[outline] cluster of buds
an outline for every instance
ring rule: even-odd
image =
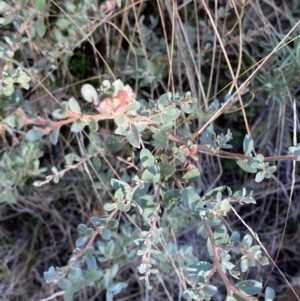
[[[198,157],[197,156],[198,149],[197,145],[194,144],[189,146],[184,145],[179,148],[182,152],[184,155],[184,156],[193,158],[196,161],[198,161]]]
[[[122,114],[125,108],[132,100],[132,96],[130,92],[123,90],[119,90],[117,93],[116,97],[110,98],[108,97],[101,101],[97,104],[94,103],[96,106],[97,111],[101,114],[106,116],[111,115],[117,115]]]

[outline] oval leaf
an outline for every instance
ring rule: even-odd
[[[86,101],[91,103],[97,100],[98,98],[98,94],[96,90],[92,85],[88,84],[84,84],[81,88],[81,93],[83,97]]]
[[[68,101],[68,105],[71,112],[78,114],[82,113],[81,112],[80,106],[79,105],[77,101],[74,97],[71,97]]]
[[[126,136],[126,137],[128,141],[133,147],[140,148],[140,138],[139,133],[136,127],[132,124],[131,125],[129,128],[129,131],[127,131]]]
[[[248,296],[252,296],[257,294],[261,291],[262,287],[262,285],[260,282],[253,280],[245,280],[247,281],[242,281],[237,284],[236,283],[236,288],[243,293]]]
[[[50,142],[53,144],[51,145],[55,145],[57,144],[60,130],[60,128],[57,128],[53,130],[49,136]]]
[[[161,176],[165,177],[169,177],[173,175],[174,174],[176,170],[174,166],[175,165],[168,164],[164,164],[160,166],[160,170]]]
[[[45,35],[46,31],[46,27],[43,20],[37,20],[35,24],[36,31],[38,35],[38,36],[42,38]]]
[[[71,128],[71,132],[77,133],[82,131],[87,124],[87,123],[81,120],[77,120],[72,124]]]
[[[140,155],[140,160],[144,168],[145,167],[149,167],[154,166],[155,160],[154,156],[152,154],[149,150],[144,148],[144,149],[141,150]]]

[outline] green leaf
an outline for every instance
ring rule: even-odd
[[[86,271],[85,276],[85,280],[87,285],[92,285],[103,276],[103,272],[100,270],[90,269]]]
[[[128,126],[128,123],[126,119],[124,114],[120,115],[116,115],[114,116],[114,120],[118,127],[119,126],[121,127]]]
[[[75,243],[76,247],[80,247],[84,246],[87,242],[89,238],[85,236],[83,237],[81,237],[77,239]]]
[[[141,105],[140,103],[141,102],[133,101],[128,105],[127,105],[124,111],[125,113],[130,112],[135,112],[139,109]]]
[[[68,106],[71,112],[75,113],[76,114],[81,114],[81,109],[77,101],[74,97],[71,97],[68,101]]]
[[[229,237],[227,233],[227,230],[225,226],[221,224],[222,225],[216,226],[218,227],[214,230],[213,235],[215,242],[217,245],[221,245],[227,243],[229,239]]]
[[[23,99],[23,94],[21,90],[19,89],[15,89],[15,90],[12,94],[10,98],[10,102],[14,105],[19,107],[20,106],[22,105]]]
[[[38,130],[34,128],[35,129],[30,129],[26,134],[26,136],[25,136],[28,141],[36,141],[40,139],[43,135],[40,130]]]
[[[80,234],[85,235],[88,228],[87,226],[83,224],[79,224],[77,227],[77,230]]]
[[[159,174],[156,167],[154,166],[150,166],[152,167],[147,167],[144,171],[141,176],[141,179],[147,182],[156,182],[157,177]]]
[[[108,221],[108,228],[110,229],[114,229],[118,227],[119,225],[119,224],[118,220],[114,219],[112,219]]]
[[[236,161],[239,166],[244,170],[247,172],[251,173],[255,173],[257,172],[257,168],[255,167],[250,166],[248,162],[248,160],[239,160],[237,161]]]
[[[55,270],[56,269],[52,266],[51,266],[48,271],[44,272],[43,274],[44,278],[47,283],[51,283],[52,281],[56,279],[57,273]]]
[[[95,216],[94,216],[90,218],[90,220],[94,227],[98,227],[101,226],[100,222],[100,218]]]
[[[80,120],[76,120],[75,123],[74,121],[71,127],[71,132],[77,133],[82,131],[87,124],[85,121]]]
[[[10,203],[16,203],[17,201],[17,197],[16,199],[17,194],[12,191],[8,191],[6,192],[2,192],[0,195],[0,203],[5,203],[3,202]]]
[[[181,179],[181,181],[190,185],[191,184],[196,181],[199,177],[200,175],[200,171],[196,168],[189,170]]]
[[[88,248],[84,250],[84,255],[93,255],[95,252],[95,248],[92,246],[88,247]]]
[[[42,37],[40,38],[44,37],[44,36],[46,32],[46,27],[44,23],[44,20],[40,20],[40,19],[36,21],[35,25],[36,31],[39,37]]]
[[[184,203],[186,207],[193,211],[197,211],[200,210],[203,206],[202,202],[199,195],[198,195],[192,187],[188,187],[182,190],[182,198]]]
[[[296,159],[296,160],[300,160],[300,143],[297,144],[297,145],[287,148],[289,149],[289,153],[293,154]]]
[[[218,291],[217,287],[212,285],[207,285],[207,284],[202,287],[201,291],[207,299],[208,298],[209,298],[216,294],[217,290]]]
[[[265,292],[265,301],[273,301],[275,297],[275,293],[274,289],[270,287],[266,287]]]
[[[160,150],[166,149],[165,148],[168,144],[168,137],[166,132],[162,131],[154,134],[154,138],[155,142],[154,143],[156,148],[158,148]]]
[[[213,268],[212,264],[211,264],[207,262],[199,261],[199,262],[191,264],[186,267],[187,274],[193,277],[199,277],[201,274],[201,276],[203,279],[209,275]]]
[[[53,144],[51,145],[55,145],[57,144],[60,131],[60,128],[57,128],[53,130],[49,136],[50,142]]]
[[[126,134],[126,137],[128,141],[133,147],[140,148],[140,138],[139,133],[135,125],[131,124]]]
[[[46,0],[35,0],[35,3],[36,9],[42,13],[46,12],[45,11],[46,4]]]
[[[151,152],[147,149],[143,148],[140,153],[140,160],[144,168],[145,167],[150,167],[155,165],[155,159]]]
[[[57,109],[53,111],[52,114],[53,117],[59,120],[64,119],[68,117],[68,112],[67,112],[62,109]]]
[[[263,181],[264,177],[265,179],[265,174],[261,171],[260,171],[256,174],[255,178],[255,182],[259,182],[258,183],[262,181]]]
[[[174,166],[175,165],[168,164],[164,164],[160,166],[160,172],[162,177],[169,177],[173,175],[175,173],[176,169]]]
[[[252,245],[253,240],[251,235],[247,234],[246,234],[242,241],[242,243],[243,247],[248,248]]]
[[[97,121],[93,119],[89,122],[89,125],[88,125],[91,132],[97,132],[99,129],[99,125]]]
[[[4,95],[9,96],[13,94],[14,90],[15,90],[13,85],[9,85],[11,86],[7,86],[3,88],[3,91]]]
[[[233,243],[237,243],[239,241],[240,237],[240,233],[236,231],[233,231],[231,235],[230,239]]]
[[[168,108],[163,112],[164,119],[164,122],[174,121],[175,120],[180,116],[181,112],[178,108],[172,107]]]
[[[262,265],[268,265],[269,263],[269,259],[265,256],[263,256],[259,258],[259,263]]]
[[[64,296],[64,301],[72,301],[73,299],[74,292],[73,291],[72,287],[69,288],[68,287],[65,291]]]
[[[5,122],[9,127],[14,128],[16,127],[16,115],[13,115],[8,117],[4,120]]]
[[[171,101],[170,101],[172,97],[172,93],[171,92],[167,92],[167,93],[161,95],[158,100],[158,103],[163,105],[164,106],[168,106],[166,105],[170,104]]]
[[[58,20],[57,18],[56,25],[57,26],[61,29],[63,30],[68,28],[71,23],[70,20],[69,20],[65,18],[59,18]]]
[[[117,209],[117,204],[115,203],[107,203],[104,205],[104,209],[107,211],[113,211],[116,207]]]
[[[85,259],[86,265],[87,263],[87,268],[90,269],[95,269],[93,270],[97,269],[97,263],[95,257],[92,255],[87,255]]]
[[[95,169],[96,172],[99,172],[102,165],[102,163],[99,157],[100,156],[95,156],[92,160],[92,164]]]
[[[81,88],[81,93],[83,97],[86,101],[91,103],[97,101],[98,99],[98,94],[96,90],[92,85],[88,84],[84,84]]]
[[[262,287],[262,285],[260,282],[253,280],[244,280],[246,281],[242,281],[236,284],[236,288],[243,293],[248,296],[252,296],[257,294],[261,291]]]
[[[115,80],[112,84],[112,88],[113,87],[115,92],[116,92],[124,88],[124,86],[123,82],[119,79]]]
[[[243,143],[243,147],[244,153],[245,155],[249,156],[253,150],[254,144],[253,140],[251,136],[247,134],[244,139]]]
[[[113,178],[111,180],[111,185],[114,190],[116,190],[120,188],[125,189],[125,190],[128,189],[128,190],[131,189],[130,185],[127,183],[123,181]]]
[[[104,228],[101,232],[101,237],[105,240],[110,240],[111,238],[111,231],[108,229]]]

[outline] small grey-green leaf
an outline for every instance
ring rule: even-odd
[[[56,22],[56,26],[57,26],[61,29],[63,30],[68,28],[70,25],[70,20],[69,20],[65,18],[58,18]]]
[[[247,160],[238,160],[237,163],[242,169],[246,171],[251,173],[255,173],[257,172],[257,168],[253,167],[249,165]]]
[[[9,127],[14,128],[16,127],[16,115],[13,115],[8,117],[4,120],[5,122]]]
[[[112,219],[108,221],[108,228],[113,229],[117,228],[119,225],[119,224],[118,220],[114,219]]]
[[[270,287],[266,287],[265,292],[265,301],[273,301],[275,297],[275,293],[274,289]]]
[[[255,178],[255,182],[259,182],[258,183],[262,181],[263,181],[264,177],[265,179],[265,174],[261,171],[260,171],[256,174]]]
[[[160,170],[161,176],[165,177],[169,177],[173,175],[175,173],[176,169],[174,166],[175,165],[168,164],[164,164],[160,166]]]
[[[262,285],[260,282],[253,280],[244,280],[246,281],[242,281],[236,284],[236,288],[243,293],[248,296],[252,296],[257,294],[261,291],[262,287]]]
[[[91,132],[97,132],[99,128],[99,125],[97,121],[93,119],[89,122],[89,128]]]
[[[163,112],[164,116],[164,122],[174,121],[175,120],[180,116],[181,112],[178,108],[173,107],[169,107],[171,108],[168,108]]]
[[[155,143],[154,143],[156,148],[161,149],[159,150],[163,150],[168,144],[168,137],[166,132],[162,131],[161,132],[155,133],[154,136]]]
[[[40,38],[44,37],[44,36],[46,32],[46,27],[43,20],[37,20],[35,24],[36,31],[39,37],[42,37]]]
[[[161,95],[158,100],[158,103],[163,104],[161,105],[166,106],[171,103],[170,102],[170,101],[172,97],[172,93],[171,92],[167,92],[167,93]]]
[[[95,88],[90,84],[84,84],[81,88],[81,93],[83,97],[86,101],[91,103],[97,100],[98,98],[98,94]]]
[[[184,183],[190,184],[194,182],[198,179],[200,175],[200,171],[196,168],[192,169],[188,171],[187,172],[181,179],[181,181],[186,182]]]
[[[46,12],[45,11],[46,4],[46,0],[35,0],[35,3],[36,9],[42,13]]]
[[[80,106],[79,105],[77,101],[74,97],[72,97],[68,100],[68,104],[70,111],[76,114],[80,114],[81,112]]]
[[[129,131],[127,131],[126,136],[126,137],[128,141],[133,147],[140,148],[140,138],[139,133],[136,127],[132,124],[131,124],[129,128]]]
[[[135,112],[139,109],[141,105],[140,103],[136,101],[132,101],[129,105],[127,105],[124,111],[125,113],[130,112]]]
[[[186,207],[193,211],[196,211],[202,208],[202,202],[199,195],[198,195],[192,187],[188,187],[182,190],[182,198],[184,203]]]
[[[104,209],[107,211],[111,211],[114,210],[117,206],[117,204],[115,203],[107,203],[104,205]]]
[[[247,134],[244,139],[243,143],[243,147],[244,153],[245,155],[249,156],[253,150],[254,143],[252,138],[251,136]]]
[[[144,168],[145,167],[149,167],[154,166],[155,162],[155,159],[151,152],[147,149],[143,148],[140,153],[140,160]]]
[[[97,263],[95,257],[92,255],[87,255],[85,259],[87,266],[88,269],[91,269],[96,270],[97,268]]]
[[[104,228],[101,232],[101,235],[104,240],[110,240],[111,238],[111,233],[109,229]]]
[[[77,133],[82,131],[87,124],[87,123],[81,120],[77,120],[72,124],[71,128],[71,132]]]
[[[87,226],[83,224],[79,224],[77,227],[77,230],[80,234],[85,235],[88,228]]]
[[[15,89],[15,90],[12,94],[10,98],[10,102],[15,105],[19,107],[20,106],[22,105],[23,99],[23,94],[21,90],[19,89]]]
[[[114,116],[114,120],[117,125],[117,126],[124,127],[122,126],[127,126],[128,124],[127,122],[124,114],[120,115],[116,115]]]
[[[57,144],[60,130],[60,128],[57,128],[53,130],[49,136],[50,142],[53,144],[51,145],[55,145]]]
[[[72,286],[70,287],[65,290],[64,297],[64,301],[72,301],[73,299],[74,292],[72,288]]]
[[[67,118],[68,117],[68,113],[62,109],[57,109],[53,111],[52,114],[53,117],[60,120],[63,119]]]
[[[87,242],[89,238],[85,236],[78,238],[75,243],[76,247],[80,247],[84,246]]]
[[[41,132],[35,129],[30,129],[26,134],[26,136],[25,136],[28,141],[36,141],[38,140],[43,136]]]

